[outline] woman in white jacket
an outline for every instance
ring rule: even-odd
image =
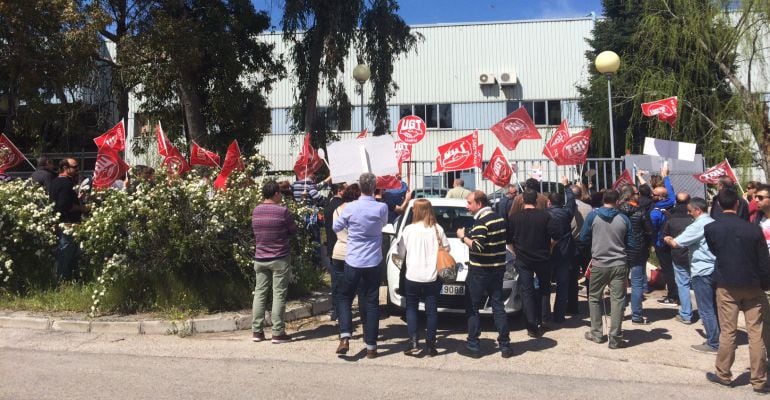
[[[436,264],[439,245],[449,251],[449,243],[442,227],[437,224],[435,215],[430,202],[425,199],[419,199],[414,202],[412,210],[413,222],[404,229],[397,247],[398,253],[404,261],[406,272],[405,288],[407,325],[410,338],[409,348],[405,351],[405,355],[415,355],[419,354],[418,333],[418,307],[420,299],[424,302],[427,322],[427,331],[426,340],[428,357],[438,354],[435,347],[438,317],[437,312],[437,301],[440,291],[441,283],[437,278]]]

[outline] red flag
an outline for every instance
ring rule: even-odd
[[[737,182],[737,178],[728,161],[726,160],[721,163],[716,165],[717,166],[712,167],[700,174],[694,174],[693,177],[699,181],[705,184],[717,184],[720,177],[727,176],[731,178],[733,182]]]
[[[385,190],[390,189],[398,189],[402,188],[401,179],[394,175],[386,175],[384,176],[377,176],[376,188]]]
[[[172,144],[163,131],[160,123],[158,123],[156,134],[159,154],[164,158],[161,165],[166,168],[168,172],[174,175],[180,175],[190,170],[190,167],[185,158],[173,144]]]
[[[455,171],[481,167],[482,149],[478,142],[478,134],[475,130],[471,135],[466,136],[438,147],[439,155],[436,160],[436,170],[433,172],[442,172]]]
[[[673,128],[676,122],[678,105],[678,98],[675,96],[664,99],[641,104],[643,114],[648,117],[657,116],[658,120],[669,123],[668,124]]]
[[[562,146],[559,155],[554,160],[556,164],[560,166],[565,165],[581,165],[585,163],[591,136],[591,129],[588,128],[570,137]]]
[[[367,137],[368,132],[368,128],[365,128],[357,137],[357,139],[362,139]]]
[[[207,150],[201,147],[193,140],[190,155],[190,165],[197,165],[213,167],[219,167],[220,161],[220,156],[216,153],[212,151]]]
[[[302,148],[300,151],[299,156],[294,166],[294,170],[295,174],[299,180],[304,180],[308,174],[313,174],[321,168],[324,164],[316,149],[313,148],[310,142],[310,134],[306,134]]]
[[[520,140],[527,139],[540,139],[542,138],[531,118],[525,108],[521,107],[495,124],[490,129],[497,137],[503,145],[509,150],[515,150]]]
[[[129,170],[129,166],[120,156],[117,150],[109,146],[104,146],[99,149],[96,160],[93,179],[93,186],[96,188],[106,188],[111,186],[115,181],[123,176]]]
[[[554,161],[561,155],[563,146],[568,140],[570,136],[567,120],[563,120],[552,136],[546,144],[543,150],[543,154],[548,158]]]
[[[16,147],[5,134],[0,134],[0,173],[4,173],[7,170],[14,167],[20,163],[25,159],[25,157],[22,152],[17,149]]]
[[[483,173],[483,177],[488,179],[498,186],[503,187],[510,183],[511,178],[513,174],[513,170],[499,147],[496,148],[486,168]]]
[[[623,186],[627,184],[634,184],[634,179],[629,171],[630,170],[625,169],[624,170],[620,177],[613,183],[612,188],[614,190],[618,190]]]
[[[229,176],[232,171],[245,169],[245,165],[242,159],[240,149],[236,139],[234,140],[228,148],[222,168],[214,183],[215,189],[224,190],[226,187],[226,183]]]
[[[93,139],[98,149],[105,147],[107,147],[117,152],[125,150],[125,129],[123,119],[119,123],[103,134]]]

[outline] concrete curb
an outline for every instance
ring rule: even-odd
[[[228,332],[251,329],[253,319],[251,314],[239,314],[213,315],[181,321],[159,320],[118,321],[76,320],[50,316],[39,317],[23,315],[17,311],[8,315],[0,316],[0,328],[46,330],[65,332],[164,335],[172,334],[184,337],[198,333],[209,333]],[[331,297],[329,293],[315,292],[308,299],[287,305],[284,321],[289,322],[326,313],[331,309]],[[267,324],[271,326],[270,312],[268,311],[266,317]]]

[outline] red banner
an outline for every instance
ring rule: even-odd
[[[196,165],[214,167],[218,168],[220,163],[220,156],[216,153],[212,151],[207,150],[201,147],[193,140],[190,155],[190,165]]]
[[[561,155],[563,145],[569,140],[570,136],[567,120],[563,120],[552,136],[546,144],[543,150],[543,154],[548,158],[554,161]]]
[[[130,167],[120,156],[118,151],[108,145],[100,148],[97,155],[93,179],[93,187],[98,188],[105,188],[109,187],[118,179],[124,176]]]
[[[313,148],[310,142],[310,134],[306,134],[299,156],[294,165],[294,170],[295,174],[299,180],[305,179],[307,175],[313,174],[321,168],[324,164],[316,149]]]
[[[570,137],[562,146],[559,156],[554,160],[556,164],[560,166],[565,165],[581,165],[585,163],[590,142],[591,133],[591,129],[588,128]]]
[[[383,176],[377,176],[376,184],[376,188],[385,190],[392,189],[400,189],[402,185],[400,178],[394,175],[387,175]]]
[[[415,144],[421,141],[424,137],[426,133],[426,124],[419,116],[410,115],[402,118],[397,125],[397,135],[402,141],[408,144]]]
[[[716,165],[717,166],[712,167],[700,174],[694,174],[693,177],[699,181],[705,184],[717,184],[719,179],[723,176],[727,176],[731,178],[733,182],[737,182],[737,178],[728,161],[726,160],[721,163]]]
[[[119,123],[103,134],[93,139],[98,149],[105,147],[118,152],[125,150],[125,129],[123,119]]]
[[[9,169],[14,167],[20,163],[25,159],[23,153],[16,148],[16,147],[5,134],[0,134],[0,173],[3,173]]]
[[[497,137],[503,146],[509,150],[515,150],[520,140],[527,139],[540,139],[542,138],[531,118],[525,109],[521,107],[491,127],[490,129]]]
[[[488,179],[498,186],[503,187],[509,184],[513,174],[513,170],[510,165],[507,159],[503,154],[500,148],[497,146],[486,168],[483,173],[483,177]]]
[[[368,128],[365,128],[357,137],[357,139],[363,139],[367,137],[368,132]]]
[[[160,123],[158,123],[156,133],[158,148],[159,153],[164,159],[161,165],[166,168],[168,172],[174,175],[180,175],[190,170],[190,167],[183,155],[179,151],[169,140],[163,131]]]
[[[482,149],[478,143],[478,132],[474,131],[471,135],[466,136],[438,147],[439,155],[436,160],[436,170],[433,172],[443,172],[463,170],[481,167]]]
[[[624,169],[623,172],[619,178],[613,183],[612,188],[614,190],[618,190],[623,186],[629,184],[634,184],[635,182],[633,177],[629,171],[630,170]]]
[[[641,104],[642,111],[645,116],[651,117],[656,116],[661,121],[666,122],[673,128],[676,122],[678,105],[678,98],[675,96],[664,99]]]
[[[214,183],[214,188],[221,190],[225,190],[227,180],[232,171],[245,169],[245,165],[242,159],[241,154],[237,140],[234,140],[228,148],[222,168]]]

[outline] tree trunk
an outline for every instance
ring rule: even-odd
[[[189,138],[202,145],[206,145],[206,126],[203,114],[203,106],[201,98],[194,86],[194,79],[188,79],[187,74],[182,74],[181,78],[181,82],[179,86],[180,100],[183,107],[185,120],[188,130]]]
[[[304,95],[305,101],[304,130],[311,133],[312,138],[312,133],[316,131],[315,123],[316,119],[317,101],[320,76],[320,65],[323,52],[324,42],[323,38],[325,33],[322,26],[317,26],[313,31],[313,37],[311,42],[311,46],[309,50],[307,83]]]

